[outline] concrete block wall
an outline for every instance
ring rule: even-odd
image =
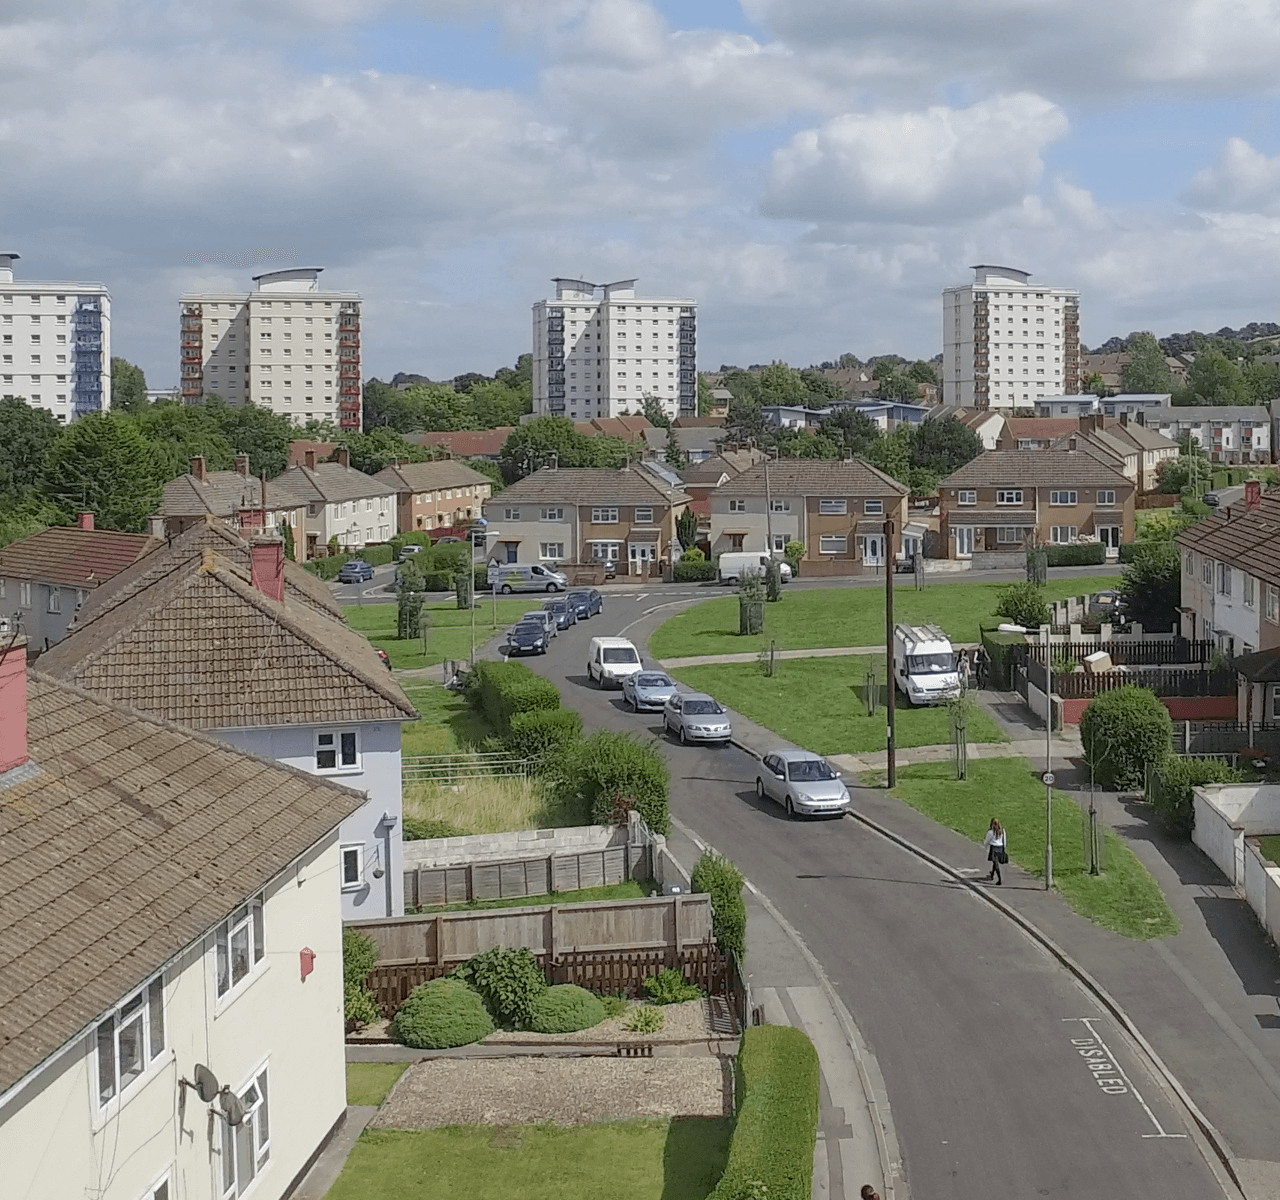
[[[501,861],[603,850],[627,843],[627,827],[594,825],[556,829],[531,830],[494,834],[485,834],[404,842],[404,865],[406,870]]]

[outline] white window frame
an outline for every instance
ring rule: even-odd
[[[615,507],[593,507],[591,511],[591,524],[618,524],[619,510]]]
[[[600,562],[612,560],[616,563],[621,560],[622,550],[622,542],[594,540],[589,543],[592,548],[592,561]]]
[[[1274,624],[1280,624],[1280,588],[1268,582],[1265,593],[1265,614],[1268,621]]]
[[[1051,506],[1078,506],[1078,491],[1074,489],[1066,489],[1064,490],[1051,490],[1049,494],[1049,502]]]
[[[218,925],[214,932],[212,962],[215,994],[220,1005],[235,998],[246,985],[254,980],[267,965],[265,950],[265,915],[264,894],[259,895],[238,907],[229,918]],[[237,941],[242,934],[248,960],[245,971],[239,978],[235,978],[236,964],[233,958]]]
[[[173,1167],[168,1167],[143,1193],[140,1200],[176,1200],[173,1189]]]
[[[773,536],[773,542],[772,549],[777,552],[781,552],[785,551],[786,544],[788,539],[786,534],[776,533]]]
[[[565,558],[564,547],[564,542],[550,542],[546,543],[540,543],[540,559],[548,561],[560,561]]]
[[[996,540],[998,544],[1021,544],[1023,540],[1023,531],[1018,527],[997,527],[997,532]]]
[[[1225,561],[1219,561],[1217,573],[1217,590],[1218,594],[1228,597],[1232,596],[1232,577],[1233,571],[1231,565]]]
[[[883,515],[884,511],[884,504],[882,499],[866,499],[864,502],[864,515]]]
[[[255,1099],[248,1104],[243,1123],[234,1128],[223,1119],[220,1152],[222,1159],[219,1169],[219,1195],[226,1200],[244,1195],[270,1162],[270,1089],[268,1063],[264,1061],[243,1085],[234,1091],[243,1103],[251,1093],[256,1093]],[[242,1178],[240,1154],[245,1147],[246,1138],[251,1157]]]
[[[1020,489],[1001,489],[996,491],[996,504],[999,506],[1019,506],[1023,504],[1024,500],[1024,492]]]
[[[1185,574],[1189,576],[1194,576],[1194,552],[1188,550],[1185,555]]]
[[[1242,599],[1245,606],[1252,609],[1256,606],[1256,581],[1254,577],[1246,572],[1242,572]]]
[[[779,500],[770,500],[769,508],[772,513],[790,513],[790,504],[789,500]]]
[[[50,584],[47,602],[47,612],[50,614],[61,614],[62,609],[61,600],[61,590],[59,586],[55,584]]]
[[[1097,491],[1096,501],[1099,506],[1112,507],[1117,503],[1115,490],[1107,489],[1103,489]]]
[[[563,507],[555,507],[551,508],[543,508],[541,511],[541,520],[548,521],[561,522],[565,520]]]
[[[147,1077],[151,1067],[164,1056],[167,1038],[163,971],[150,979],[98,1021],[91,1041],[93,1065],[90,1075],[97,1099],[97,1110],[100,1115],[113,1104],[123,1103],[131,1096],[134,1085]],[[135,1028],[140,1042],[138,1067],[127,1080],[121,1080],[121,1064],[124,1057],[121,1046],[121,1035],[125,1030]],[[109,1043],[110,1061],[104,1063],[104,1053]],[[109,1092],[103,1077],[110,1072]],[[158,1024],[158,1045],[155,1039]]]
[[[731,513],[746,513],[746,499],[728,499],[728,511]]]
[[[1079,535],[1078,526],[1070,525],[1051,526],[1051,543],[1059,545],[1069,544],[1077,539]]]
[[[358,773],[362,771],[360,736],[358,729],[346,729],[332,728],[316,730],[315,738],[315,774],[329,774]],[[326,765],[321,756],[333,755],[333,765]]]
[[[19,592],[18,601],[19,607],[26,608],[31,608],[31,583],[28,581],[19,581]]]
[[[504,508],[504,520],[509,521],[517,521],[521,520],[520,508]]]
[[[1211,588],[1213,586],[1214,574],[1214,560],[1206,556],[1202,558],[1202,571],[1201,576],[1203,584]]]
[[[638,524],[643,524],[648,525],[653,523],[654,517],[654,511],[652,506],[647,507],[636,507],[634,511],[634,522]]]
[[[824,515],[847,515],[848,504],[846,498],[819,498],[819,514]]]
[[[846,535],[824,535],[819,535],[819,553],[832,555],[847,554],[848,548],[848,539]]]
[[[341,890],[345,892],[359,890],[364,886],[364,843],[343,843],[340,847],[340,870]]]

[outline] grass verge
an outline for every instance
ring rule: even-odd
[[[780,735],[819,754],[855,753],[885,749],[885,696],[887,689],[884,660],[869,656],[780,660],[774,677],[763,677],[755,663],[719,664],[679,668],[673,673],[689,687],[710,693],[727,706]],[[945,706],[913,708],[899,696],[895,729],[899,748],[951,743],[949,712]],[[1008,742],[1008,737],[984,710],[974,709],[969,718],[969,742]],[[879,679],[880,702],[874,715],[868,717],[862,696],[868,668],[874,661]]]
[[[397,605],[392,602],[361,605],[344,605],[343,609],[348,626],[365,634],[374,646],[386,650],[393,667],[400,669],[418,668],[439,663],[447,659],[464,660],[469,658],[471,647],[471,614],[465,609],[458,609],[454,601],[424,605],[423,612],[431,617],[431,626],[424,640],[420,638],[402,640],[397,637]],[[531,595],[517,599],[483,600],[475,612],[475,645],[480,647],[497,632],[506,630],[526,611],[541,609],[544,597]]]
[[[980,844],[994,815],[1008,830],[1008,852],[1011,860],[1042,879],[1045,842],[1045,790],[1024,759],[1012,758],[970,761],[967,781],[955,781],[950,764],[921,764],[900,769],[895,793],[913,808]],[[1133,853],[1109,828],[1104,827],[1106,872],[1092,877],[1085,871],[1081,808],[1070,798],[1055,792],[1053,807],[1054,884],[1074,911],[1098,925],[1129,938],[1143,940],[1173,936],[1181,928],[1157,883]]]
[[[643,898],[654,893],[653,887],[640,881],[628,880],[617,884],[532,896],[467,901],[443,906],[423,907],[411,910],[415,913],[432,913],[491,909],[538,905],[577,903]]]
[[[546,781],[532,776],[486,776],[449,785],[425,782],[410,782],[403,787],[405,816],[448,822],[465,834],[498,833],[532,829],[556,828],[590,823],[572,799],[560,794]]]
[[[675,614],[656,630],[649,643],[649,654],[658,659],[759,650],[775,640],[779,649],[883,645],[885,632],[883,588],[866,587],[785,590],[781,602],[766,605],[765,634],[756,637],[738,635],[738,601],[735,593],[704,602]],[[908,584],[895,589],[895,616],[898,622],[934,622],[940,624],[954,641],[977,642],[980,622],[992,618],[1001,583],[930,583],[918,591]],[[1118,575],[1049,580],[1045,596],[1051,600],[1119,586]]]
[[[352,1105],[376,1106],[381,1104],[392,1087],[410,1064],[406,1062],[371,1063],[347,1063],[346,1070],[347,1104]]]
[[[714,1189],[724,1167],[733,1123],[728,1118],[678,1118],[667,1121],[637,1121],[571,1127],[543,1126],[496,1127],[458,1126],[418,1131],[366,1130],[357,1142],[327,1200],[563,1200],[618,1200],[704,1200]]]

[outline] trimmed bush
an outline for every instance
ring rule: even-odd
[[[703,994],[702,990],[695,985],[686,982],[681,972],[670,968],[665,968],[653,975],[643,979],[643,988],[653,1004],[660,1005],[676,1004],[701,998]]]
[[[1050,621],[1049,607],[1045,599],[1044,590],[1040,585],[1029,581],[1021,581],[1005,585],[999,589],[995,614],[1004,621],[1034,629]]]
[[[382,544],[378,545],[367,545],[357,556],[362,558],[372,566],[386,565],[392,562],[394,557],[394,552],[390,544]]]
[[[715,562],[701,561],[692,561],[688,559],[688,551],[685,556],[673,566],[673,581],[678,583],[689,582],[701,582],[714,581],[718,576],[718,570]]]
[[[1222,759],[1181,757],[1169,753],[1154,773],[1153,787],[1147,798],[1153,810],[1172,827],[1190,832],[1194,825],[1193,790],[1198,785],[1241,782],[1242,773]]]
[[[1095,565],[1106,563],[1106,548],[1101,542],[1092,543],[1050,544],[1044,548],[1047,554],[1047,566],[1052,567]]]
[[[763,1184],[755,1192],[772,1200],[810,1200],[819,1105],[819,1063],[814,1045],[802,1031],[790,1026],[761,1025],[745,1030],[737,1063],[742,1096],[725,1170],[709,1200],[737,1200],[752,1195],[752,1184]]]
[[[665,759],[653,738],[642,740],[634,734],[600,730],[578,743],[568,770],[567,787],[594,824],[612,824],[626,820],[625,812],[634,808],[654,832],[665,835],[668,830],[669,770]]]
[[[458,978],[447,977],[433,980],[414,989],[391,1021],[389,1031],[391,1038],[403,1044],[418,1049],[441,1049],[471,1044],[482,1039],[494,1031],[494,1024],[480,996]]]
[[[423,818],[406,815],[403,819],[402,837],[404,841],[427,840],[431,839],[464,836],[465,831],[443,819]]]
[[[981,632],[981,639],[990,661],[990,687],[1003,691],[1012,690],[1012,684],[1010,666],[1010,647],[1026,645],[1026,640],[1023,634],[1002,633],[997,630],[984,628]]]
[[[1080,730],[1087,763],[1092,762],[1097,783],[1108,791],[1135,791],[1143,788],[1146,763],[1163,763],[1171,748],[1172,723],[1167,709],[1151,690],[1132,685],[1126,685],[1097,695],[1090,703],[1081,718]]]
[[[1122,564],[1127,564],[1133,561],[1135,557],[1140,551],[1145,544],[1141,542],[1132,542],[1130,543],[1123,543],[1119,546],[1118,561]]]
[[[493,947],[469,959],[452,972],[450,978],[458,979],[476,990],[494,1021],[505,1027],[520,1029],[529,1028],[535,1002],[547,989],[546,981],[533,953],[527,948]]]
[[[559,710],[561,694],[553,683],[537,675],[524,664],[515,662],[495,662],[485,660],[476,664],[468,688],[468,698],[484,716],[491,727],[504,737],[510,732],[510,721],[515,714],[544,710]]]
[[[538,769],[562,769],[572,754],[582,735],[582,717],[576,710],[562,709],[543,709],[526,712],[517,712],[511,718],[508,733],[503,743],[514,757],[532,761]]]
[[[694,892],[710,894],[712,907],[712,932],[718,947],[724,954],[735,953],[741,958],[745,952],[746,908],[742,897],[743,877],[731,861],[716,852],[706,852],[699,860],[692,873],[691,882]]]
[[[680,561],[690,563],[699,563],[707,561],[707,557],[699,547],[691,545],[683,551]]]
[[[591,1028],[605,1020],[605,1008],[599,997],[577,985],[565,984],[550,987],[533,1001],[531,1026],[534,1031],[547,1034],[568,1033]]]

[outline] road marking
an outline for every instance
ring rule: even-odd
[[[650,595],[647,593],[641,593],[634,597],[635,602],[639,602],[645,599]]]
[[[1140,1136],[1145,1139],[1184,1139],[1186,1134],[1166,1132],[1095,1028],[1094,1023],[1098,1018],[1063,1018],[1064,1022],[1076,1021],[1084,1025],[1091,1036],[1087,1038],[1072,1038],[1071,1043],[1085,1062],[1102,1091],[1108,1095],[1132,1094],[1147,1115],[1157,1132]]]

